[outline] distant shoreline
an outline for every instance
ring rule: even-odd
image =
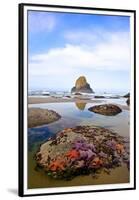
[[[86,103],[109,103],[111,102],[107,102],[107,100],[105,99],[90,99],[84,98],[84,99],[81,97],[67,98],[53,97],[49,96],[51,97],[28,97],[28,104],[35,104],[50,103],[64,103],[73,102],[77,103],[75,102]],[[118,103],[112,103],[113,104],[118,105],[121,109],[128,110],[129,110],[129,106],[125,105],[122,105]]]

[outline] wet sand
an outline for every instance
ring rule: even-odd
[[[84,98],[86,97],[82,98],[80,96],[80,98],[78,97],[68,98],[52,97],[45,97],[47,98],[43,97],[29,97],[28,99],[28,103],[31,104],[47,103],[60,103],[65,102],[63,103],[68,102],[74,102],[79,101],[83,103],[96,103],[103,102],[102,100],[98,100],[97,98],[97,100],[93,99],[95,100],[92,100],[88,98]]]
[[[34,154],[29,153],[28,160],[29,166],[28,171],[29,169],[28,178],[28,189],[38,188],[42,188],[61,187],[79,186],[92,185],[109,184],[113,184],[128,183],[129,181],[129,172],[126,166],[123,166],[112,169],[110,174],[105,174],[107,173],[101,172],[99,175],[98,173],[98,177],[94,178],[93,179],[91,175],[83,175],[77,176],[73,179],[69,181],[64,180],[60,179],[59,180],[51,178],[52,177],[46,176],[46,174],[43,170],[34,168],[34,167],[36,164],[35,160],[32,160],[32,157],[34,157]],[[33,181],[36,180],[38,181]]]
[[[88,103],[108,103],[107,100],[108,99],[91,99],[84,97],[77,96],[77,97],[66,98],[54,97],[28,97],[28,104],[34,104],[49,103],[60,103],[64,102],[63,103],[69,102]],[[125,105],[117,104],[118,103],[114,103],[112,104],[118,105],[121,109],[128,110],[129,110],[129,106]]]

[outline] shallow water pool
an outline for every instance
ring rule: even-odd
[[[69,181],[63,180],[55,180],[47,176],[43,170],[36,168],[36,163],[34,157],[35,153],[38,151],[40,144],[41,144],[48,140],[48,138],[54,135],[58,132],[65,128],[73,127],[79,125],[94,125],[103,127],[107,128],[116,132],[120,135],[125,137],[129,137],[129,111],[125,110],[115,116],[106,116],[98,114],[88,111],[88,108],[94,105],[98,105],[95,103],[85,103],[77,102],[75,103],[55,103],[33,104],[29,105],[29,107],[36,107],[50,109],[55,111],[61,115],[61,119],[57,121],[50,124],[34,128],[29,128],[28,131],[28,188],[40,188],[55,187],[85,185],[103,184],[120,183],[127,183],[129,180],[129,172],[126,166],[118,167],[112,170],[111,174],[106,174],[102,173],[96,178],[92,178],[92,175],[79,176]]]

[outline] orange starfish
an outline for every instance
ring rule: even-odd
[[[116,149],[119,154],[122,154],[124,151],[124,145],[120,144],[116,144]]]
[[[97,167],[103,164],[103,162],[99,157],[95,157],[92,162],[92,166]]]
[[[49,169],[52,171],[60,170],[64,170],[65,168],[64,169],[65,163],[63,160],[57,159],[54,161],[53,160],[49,166]]]
[[[66,155],[68,157],[71,159],[74,158],[78,158],[80,154],[79,153],[77,150],[71,150],[67,152]]]

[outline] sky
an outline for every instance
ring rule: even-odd
[[[92,89],[95,91],[124,91],[128,92],[130,88],[130,25],[128,16],[118,16],[79,14],[48,12],[36,11],[28,11],[28,55],[29,59],[28,64],[28,80],[29,90],[34,89],[41,89],[59,91],[70,91],[75,84],[76,79],[80,76],[85,76]]]

